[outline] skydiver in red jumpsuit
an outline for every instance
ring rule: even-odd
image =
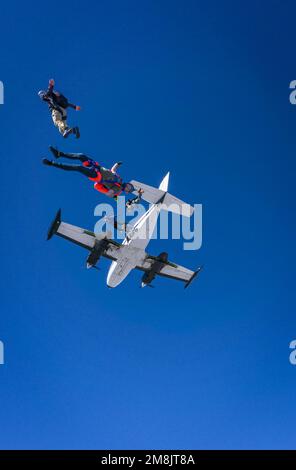
[[[56,167],[66,171],[75,171],[80,173],[87,177],[91,181],[95,183],[94,188],[98,191],[105,194],[107,196],[116,199],[122,193],[131,193],[135,190],[132,184],[123,182],[122,178],[116,172],[122,162],[116,163],[110,170],[105,168],[85,154],[79,153],[65,153],[51,146],[50,149],[53,154],[57,159],[61,157],[81,162],[80,165],[66,164],[43,158],[43,164]]]

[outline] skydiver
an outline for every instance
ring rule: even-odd
[[[142,195],[144,192],[144,190],[140,188],[138,191],[138,195],[135,197],[131,199],[130,199],[126,202],[126,206],[127,210],[132,209],[130,208],[134,205],[137,205],[141,200],[142,199]]]
[[[65,153],[51,146],[49,148],[56,159],[62,157],[81,162],[81,165],[65,164],[43,158],[43,164],[56,167],[68,171],[75,171],[82,174],[95,183],[94,188],[98,191],[105,194],[107,196],[116,199],[122,192],[126,193],[130,193],[134,191],[134,186],[130,183],[124,183],[121,177],[117,173],[117,169],[123,163],[121,162],[115,163],[111,169],[111,170],[105,168],[95,161],[86,155],[81,153]]]
[[[80,137],[79,129],[77,126],[72,128],[68,126],[67,121],[67,111],[66,111],[68,107],[72,108],[78,111],[81,109],[80,106],[75,105],[69,102],[67,98],[60,93],[54,90],[55,83],[53,79],[49,80],[49,85],[47,91],[39,91],[38,95],[41,99],[47,103],[51,113],[54,124],[58,129],[65,139],[72,133],[78,138]]]

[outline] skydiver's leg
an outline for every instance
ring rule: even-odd
[[[63,109],[61,113],[60,111],[54,109],[53,111],[52,109],[52,117],[54,124],[58,129],[61,134],[62,134],[64,138],[67,138],[70,134],[74,134],[78,139],[80,136],[80,132],[78,127],[76,127],[72,128],[68,126],[67,121],[67,114],[66,110]]]
[[[63,119],[63,117],[61,113],[57,110],[53,109],[55,110],[52,110],[52,119],[54,124],[58,129],[61,134],[64,134],[68,127],[66,119]]]
[[[90,160],[92,160],[88,156],[82,153],[68,153],[60,152],[60,156],[73,160],[78,160],[82,162],[84,162]]]
[[[56,167],[57,168],[62,169],[66,171],[75,171],[80,173],[87,177],[94,178],[98,177],[97,176],[97,172],[92,168],[85,167],[81,165],[72,165],[60,163],[54,161],[50,161],[46,159],[43,159],[43,163],[47,165]]]
[[[57,158],[64,157],[69,159],[76,160],[83,162],[90,160],[92,160],[87,155],[80,153],[66,153],[57,149],[56,147],[50,146],[49,145],[49,150],[51,151],[55,158]]]

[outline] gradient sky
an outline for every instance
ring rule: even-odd
[[[5,365],[0,367],[0,448],[5,449],[139,449],[220,449],[295,448],[295,403],[296,368],[289,363],[289,342],[296,338],[295,302],[295,245],[296,107],[289,103],[289,82],[296,78],[295,47],[295,2],[265,1],[135,1],[76,1],[66,2],[1,2],[1,62],[0,77],[5,86],[5,104],[0,107],[1,165],[1,296],[0,339],[5,343]],[[183,252],[180,240],[152,241],[150,251],[154,254],[167,250],[171,259],[194,269],[200,264],[206,265],[199,279],[185,292],[181,283],[158,278],[155,289],[139,289],[141,273],[134,271],[118,289],[109,290],[105,284],[109,262],[102,260],[100,271],[84,269],[86,252],[58,238],[45,242],[46,231],[57,209],[62,207],[64,220],[92,230],[96,219],[93,212],[96,203],[107,202],[82,176],[55,171],[40,164],[50,144],[58,145],[64,150],[87,152],[107,166],[123,159],[122,176],[157,185],[167,171],[171,171],[170,192],[189,202],[203,204],[203,245],[200,251]],[[58,88],[84,109],[79,113],[71,112],[69,121],[81,125],[81,139],[64,141],[53,126],[46,106],[40,102],[36,93],[54,76]]]

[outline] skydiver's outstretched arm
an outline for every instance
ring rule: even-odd
[[[112,166],[112,167],[110,171],[114,174],[116,174],[116,172],[118,168],[118,167],[122,165],[122,162],[118,162],[116,163]]]
[[[52,78],[51,80],[50,78],[48,87],[47,91],[47,95],[48,97],[52,97],[53,96],[53,92],[55,84],[54,80]]]
[[[53,91],[54,89],[55,83],[54,79],[50,79],[49,82],[47,93],[48,96],[52,96],[53,95]],[[81,107],[77,105],[73,104],[69,102],[68,103],[68,107],[70,107],[76,110],[77,111],[81,110]]]
[[[68,103],[68,107],[75,109],[77,111],[78,111],[82,108],[80,106],[73,104],[69,102]]]

